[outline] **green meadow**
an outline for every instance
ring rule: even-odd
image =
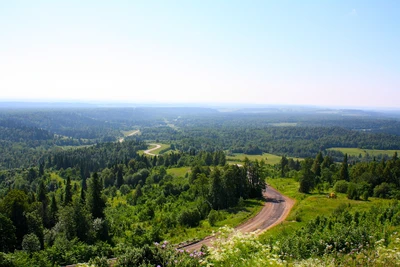
[[[386,155],[391,156],[396,152],[400,152],[397,150],[380,150],[370,149],[352,148],[334,147],[335,148],[330,148],[327,150],[334,150],[339,151],[350,156],[358,156],[361,154],[362,156],[366,156],[368,154],[371,156]]]
[[[248,155],[241,153],[234,153],[233,155],[229,155],[226,157],[227,161],[228,162],[232,164],[239,164],[243,163],[243,162],[246,157],[250,160],[252,161],[256,160],[261,161],[259,160],[264,160],[267,164],[274,165],[279,163],[282,157],[280,156],[268,153],[264,153],[261,155]],[[303,160],[300,158],[292,158],[295,160]]]

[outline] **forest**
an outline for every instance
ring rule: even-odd
[[[260,109],[241,109],[229,112],[210,108],[158,108],[140,107],[132,108],[66,107],[18,108],[2,107],[0,113],[0,266],[61,266],[80,263],[84,266],[108,266],[112,258],[114,266],[231,266],[241,261],[240,266],[273,266],[290,265],[297,266],[344,265],[363,265],[370,258],[370,266],[397,266],[399,243],[396,235],[400,227],[400,164],[397,152],[370,157],[364,156],[352,156],[331,148],[355,148],[400,151],[400,119],[392,114],[347,110],[342,110],[331,114],[316,109],[292,110]],[[274,230],[257,237],[236,232],[233,228],[257,213],[264,203],[263,192],[270,184],[297,201],[287,221]],[[311,205],[314,197],[328,201],[326,195],[332,191],[338,199],[332,201],[319,216],[309,216],[302,205]],[[219,237],[213,248],[187,252],[182,245],[202,239],[217,231]],[[254,160],[245,159],[238,164],[232,164],[226,158],[233,153],[251,156],[269,153],[281,157],[279,164],[271,165],[261,157]],[[144,153],[151,143],[161,143],[168,146],[156,155]]]

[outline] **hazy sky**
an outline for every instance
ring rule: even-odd
[[[147,0],[139,1],[81,1],[0,0],[0,100],[30,99],[35,100],[88,100],[138,102],[241,103],[392,107],[400,107],[400,1],[371,0],[293,1],[276,0],[272,1],[220,1],[216,0],[156,1]]]

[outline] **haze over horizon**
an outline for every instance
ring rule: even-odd
[[[398,15],[400,1],[254,1],[250,2],[240,1],[112,1],[65,1],[20,1],[1,1],[0,9],[0,101],[20,100],[29,101],[55,101],[151,103],[182,103],[292,105],[397,108],[400,97],[400,19]]]

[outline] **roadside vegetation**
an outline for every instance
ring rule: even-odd
[[[400,163],[396,150],[400,149],[399,122],[393,119],[372,118],[366,121],[360,119],[301,114],[263,114],[219,113],[210,109],[137,109],[30,110],[0,111],[0,266],[56,266],[84,262],[81,266],[107,266],[111,257],[115,266],[200,266],[397,266],[400,261],[400,241],[398,235],[400,228]],[[266,183],[297,202],[285,221],[259,236],[237,232],[233,228],[254,216],[263,206],[262,192]],[[218,237],[213,248],[204,248],[200,251],[184,251],[181,246],[213,234],[217,233]],[[152,156],[144,154],[150,142],[162,145]]]

